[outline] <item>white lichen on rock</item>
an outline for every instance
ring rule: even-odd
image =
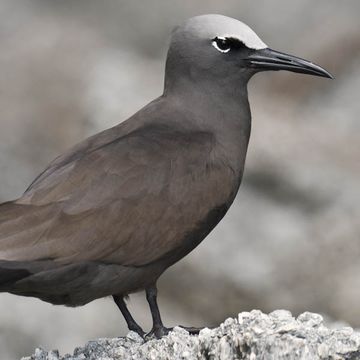
[[[35,354],[22,360],[93,360],[97,359],[106,360],[144,360],[163,360],[167,359],[180,360],[210,359],[215,360],[242,359],[246,360],[305,359],[324,359],[339,360],[344,359],[351,360],[360,359],[360,334],[349,327],[334,329],[325,326],[322,317],[317,314],[306,312],[295,318],[288,311],[282,310],[275,311],[267,315],[257,310],[240,313],[237,319],[229,318],[216,329],[203,329],[198,336],[189,335],[183,328],[176,328],[167,336],[159,340],[154,339],[146,342],[135,333],[131,332],[124,338],[100,339],[88,342],[84,347],[76,348],[73,355],[60,356],[57,350],[48,352],[41,349],[36,349]]]

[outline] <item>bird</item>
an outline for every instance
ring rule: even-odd
[[[98,298],[112,297],[124,317],[129,329],[143,336],[160,338],[172,330],[163,324],[157,301],[157,281],[162,273],[189,253],[207,236],[222,219],[235,199],[242,179],[251,128],[251,117],[247,87],[249,79],[257,73],[270,70],[284,70],[328,78],[332,78],[331,73],[310,61],[270,49],[251,28],[239,20],[218,14],[205,14],[189,18],[173,30],[166,60],[163,94],[145,106],[128,119],[81,142],[52,161],[35,179],[19,199],[0,204],[0,291],[17,295],[35,297],[49,303],[74,307],[84,305]],[[129,295],[144,290],[152,316],[152,329],[147,334],[131,315],[126,302]],[[199,331],[195,328],[186,328],[192,334]]]

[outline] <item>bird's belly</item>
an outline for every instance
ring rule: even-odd
[[[103,264],[96,262],[80,262],[51,269],[28,276],[2,289],[0,286],[0,291],[6,291],[18,295],[37,297],[45,301],[56,305],[77,306],[84,305],[96,299],[116,294],[124,296],[134,292],[139,291],[153,284],[161,274],[162,270],[159,266],[131,267],[111,264]]]

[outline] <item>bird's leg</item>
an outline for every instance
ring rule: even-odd
[[[163,325],[160,314],[157,302],[157,290],[156,285],[153,286],[146,289],[146,296],[148,303],[149,303],[153,321],[153,325],[152,330],[145,337],[150,337],[154,334],[156,338],[160,338],[163,336],[168,334],[173,328],[168,328]],[[178,326],[184,329],[191,334],[195,335],[199,333],[204,327],[199,328],[195,327],[188,327],[180,325]]]
[[[128,329],[137,333],[142,337],[144,337],[145,333],[140,326],[139,326],[130,313],[124,300],[123,296],[113,295],[113,299],[123,315],[127,323]]]
[[[147,337],[151,337],[153,334],[158,339],[165,335],[167,335],[171,329],[165,327],[162,322],[157,302],[157,290],[156,285],[154,285],[146,289],[146,297],[150,307],[153,322],[153,326],[151,331],[147,335]]]

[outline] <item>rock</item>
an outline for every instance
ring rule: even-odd
[[[240,313],[236,319],[230,318],[224,321],[219,327],[212,329],[204,328],[198,336],[189,335],[184,329],[177,327],[167,336],[159,340],[153,339],[146,342],[134,332],[130,332],[126,337],[109,339],[104,338],[89,342],[83,347],[75,348],[73,355],[60,356],[57,350],[48,352],[40,348],[36,349],[35,354],[21,360],[93,360],[97,359],[108,360],[144,359],[148,360],[175,359],[183,360],[208,359],[220,360],[231,359],[270,359],[313,359],[354,360],[360,358],[360,333],[348,327],[334,328],[325,326],[321,315],[308,312],[303,313],[296,318],[292,316],[290,312],[283,310],[278,310],[267,315],[258,310]]]

